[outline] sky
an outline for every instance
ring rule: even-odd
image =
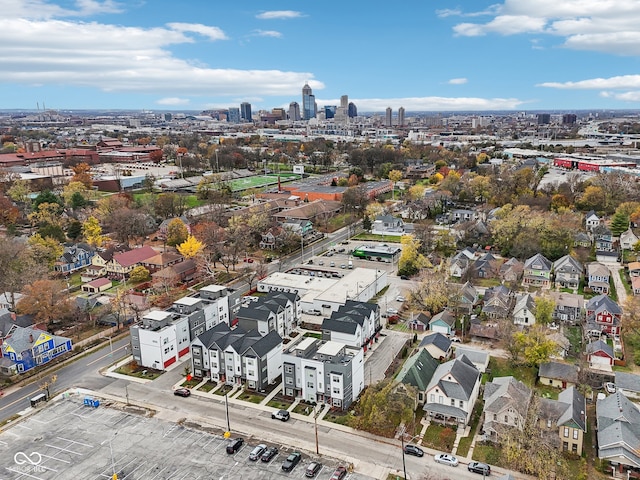
[[[338,105],[340,97],[347,94],[361,112],[377,112],[404,107],[406,111],[441,111],[638,109],[640,105],[640,0],[444,0],[381,2],[323,0],[319,2],[284,0],[0,0],[0,109],[133,109],[165,111],[195,111],[239,106],[241,102],[250,102],[254,110],[286,107],[294,100],[301,104],[301,90],[306,82],[312,87],[318,107]]]

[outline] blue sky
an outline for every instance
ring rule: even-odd
[[[256,109],[288,106],[291,101],[301,102],[301,90],[306,81],[312,87],[319,106],[339,104],[340,95],[348,95],[361,112],[403,107],[408,111],[497,110],[634,109],[640,107],[640,0],[490,0],[370,2],[325,0],[321,2],[236,0],[0,0],[0,109],[21,108],[88,109],[198,110],[236,106],[247,100]]]

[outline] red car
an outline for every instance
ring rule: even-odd
[[[254,261],[254,259],[250,258],[244,258],[243,261],[247,263],[253,263]]]
[[[330,480],[343,480],[347,474],[347,470],[344,466],[339,466],[334,472]]]

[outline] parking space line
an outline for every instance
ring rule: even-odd
[[[17,423],[19,424],[14,425],[19,428],[28,430],[32,430],[33,429],[29,427],[23,423]]]
[[[0,445],[8,445],[8,443],[0,440]]]
[[[59,447],[49,444],[45,444],[45,446],[61,451],[68,452],[66,453],[74,454],[80,456],[85,456],[81,453],[80,453],[70,450],[66,448]]]
[[[125,475],[122,477],[123,479],[130,475],[134,474],[136,471],[142,467],[147,464],[146,460],[138,465],[131,471],[127,471],[126,475]]]
[[[70,443],[84,446],[88,448],[93,448],[93,445],[91,445],[76,441],[57,436],[56,438],[57,438],[64,441],[70,442]]]
[[[168,468],[166,467],[163,468],[159,471],[152,477],[148,480],[152,480],[156,478],[163,472]]]
[[[71,462],[67,460],[62,459],[57,457],[44,454],[41,454],[41,457],[47,458],[53,460],[54,460],[65,463],[70,464]]]

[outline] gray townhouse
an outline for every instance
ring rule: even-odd
[[[325,341],[309,337],[303,339],[282,353],[283,383],[284,396],[298,398],[311,402],[327,403],[336,408],[346,410],[359,395],[364,387],[364,353],[362,348],[353,348],[341,343],[330,341]]]
[[[300,302],[300,297],[297,293],[289,292],[280,292],[271,290],[264,296],[260,297],[242,305],[236,314],[232,324],[240,326],[246,331],[254,329],[258,330],[260,334],[265,335],[271,331],[275,331],[283,338],[289,335],[297,326],[300,320],[302,312]]]
[[[282,338],[274,331],[270,331],[264,337],[256,330],[246,331],[240,327],[231,330],[227,324],[220,324],[205,332],[193,341],[190,348],[192,369],[194,376],[231,385],[244,385],[247,389],[262,390],[275,381],[281,375],[282,367]]]
[[[322,339],[326,341],[334,341],[342,343],[355,348],[364,348],[365,352],[374,343],[381,329],[380,320],[380,307],[376,304],[372,303],[347,300],[345,304],[339,307],[337,311],[333,312],[330,317],[323,320],[322,327]]]

